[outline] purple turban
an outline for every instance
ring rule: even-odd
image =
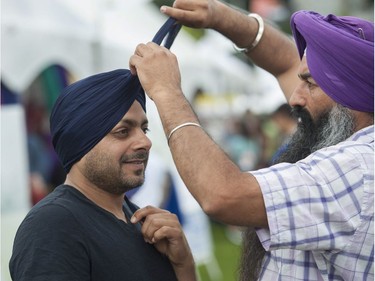
[[[145,94],[137,76],[133,76],[129,69],[120,69],[98,74],[97,74],[78,81],[65,88],[58,98],[52,110],[50,118],[50,127],[53,145],[58,156],[67,174],[74,163],[78,161],[108,134],[123,117],[130,108],[135,100],[140,103],[144,111],[146,111],[145,102],[146,104]],[[166,37],[164,46],[168,48],[172,45],[174,39],[177,35],[181,25],[177,24],[174,19],[169,18],[154,37],[153,42],[161,44],[165,37]]]
[[[335,101],[340,104],[351,109],[366,112],[374,112],[374,23],[359,18],[346,16],[338,17],[334,15],[329,15],[325,17],[317,13],[308,11],[300,11],[293,14],[291,18],[291,27],[301,59],[306,49],[306,56],[307,62],[311,75],[324,92]]]

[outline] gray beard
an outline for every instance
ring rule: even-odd
[[[299,121],[297,130],[288,143],[287,150],[272,164],[283,163],[281,162],[294,163],[305,158],[312,153],[320,149],[337,144],[347,139],[354,133],[355,123],[354,117],[351,114],[350,110],[340,105],[335,105],[330,111],[319,116],[318,121],[314,122],[307,111],[299,107],[293,108],[293,114]],[[259,275],[265,255],[267,254],[260,242],[253,227],[248,227],[243,233],[242,255],[240,260],[239,277],[239,281],[253,281],[258,280]]]

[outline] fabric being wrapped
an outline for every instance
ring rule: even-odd
[[[339,17],[334,15],[323,16],[315,12],[307,11],[298,11],[291,16],[291,27],[301,59],[306,50],[306,58],[308,67],[312,77],[326,94],[338,103],[351,109],[366,112],[374,112],[374,25],[372,22],[354,17],[344,16]]]
[[[110,132],[113,128],[123,117],[130,108],[135,100],[139,102],[146,113],[146,97],[137,76],[133,76],[129,69],[118,69],[112,71],[101,73],[85,78],[74,83],[65,88],[59,96],[55,103],[50,116],[50,127],[53,145],[61,163],[68,174],[73,164],[77,162]],[[152,41],[161,45],[164,40],[164,47],[170,48],[181,27],[173,18],[169,18],[160,29],[155,36]]]

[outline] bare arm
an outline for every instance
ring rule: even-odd
[[[217,0],[175,0],[173,7],[162,6],[161,11],[167,15],[175,18],[184,25],[196,28],[210,28],[215,30],[225,36],[240,47],[246,47],[251,45],[255,38],[258,30],[258,24],[256,20],[249,17],[241,11],[234,9]],[[270,25],[266,23],[263,36],[256,48],[255,48],[247,54],[255,64],[269,72],[277,78],[282,89],[288,101],[298,81],[297,74],[297,69],[300,61],[298,53],[294,43],[289,37]]]
[[[177,130],[172,136],[169,143],[174,161],[183,180],[189,190],[207,214],[223,222],[231,224],[267,227],[267,221],[263,199],[259,186],[256,180],[251,174],[242,172],[201,128],[190,126]],[[180,74],[176,57],[168,50],[153,43],[149,43],[146,45],[142,44],[138,46],[135,53],[130,60],[130,68],[133,73],[137,73],[144,89],[149,96],[156,104],[166,135],[175,127],[186,122],[198,122],[197,117],[182,92],[180,84]]]

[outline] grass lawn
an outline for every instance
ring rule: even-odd
[[[199,266],[198,268],[201,281],[238,281],[238,267],[241,249],[241,246],[233,243],[229,240],[226,234],[226,226],[215,222],[211,222],[212,233],[213,237],[214,250],[217,262],[221,272],[221,278],[212,279],[209,275],[207,266]]]

